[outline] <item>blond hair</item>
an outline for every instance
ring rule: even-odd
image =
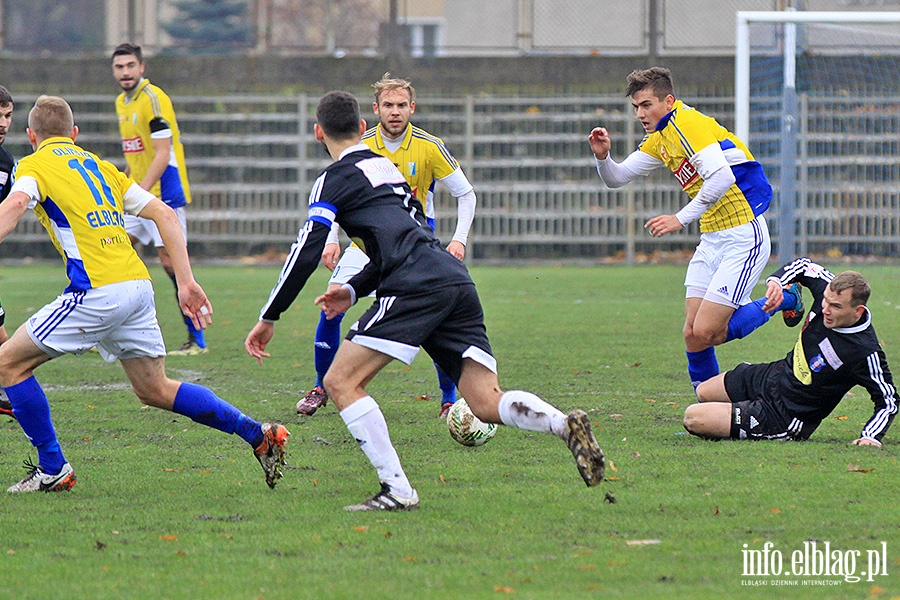
[[[410,81],[398,78],[392,78],[389,72],[385,72],[382,78],[373,84],[374,92],[374,96],[376,104],[380,101],[380,97],[383,92],[391,90],[406,90],[410,97],[410,102],[415,102],[415,90]]]
[[[71,108],[63,98],[55,96],[41,95],[36,101],[29,114],[28,123],[29,128],[37,138],[46,139],[52,137],[71,137],[74,126],[74,118]]]

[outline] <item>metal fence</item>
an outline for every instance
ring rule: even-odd
[[[655,239],[643,232],[643,223],[653,215],[675,213],[688,200],[665,168],[618,190],[607,190],[599,180],[586,139],[591,128],[600,124],[611,130],[614,157],[621,158],[636,147],[642,135],[625,98],[618,96],[568,97],[467,97],[418,99],[414,123],[443,138],[475,186],[478,201],[469,254],[476,260],[613,258],[637,262],[654,253],[690,251],[697,242],[696,223],[682,233]],[[238,256],[287,247],[306,218],[306,199],[311,183],[329,160],[312,134],[316,96],[173,97],[184,140],[193,198],[188,214],[189,237],[194,256]],[[804,201],[801,233],[808,252],[874,253],[888,255],[896,251],[900,226],[900,200],[897,131],[900,127],[897,111],[861,110],[827,98],[805,98],[807,124],[802,135],[802,161],[808,174],[800,191]],[[79,144],[123,166],[112,96],[70,97],[80,130]],[[437,234],[448,241],[456,222],[455,199],[439,186],[436,193]],[[30,216],[11,237],[15,254],[39,252],[35,243],[46,239],[36,220]],[[778,236],[777,165],[766,154],[767,139],[759,136],[752,139],[776,189],[776,198],[768,214],[776,247]],[[686,101],[730,127],[732,121],[732,98],[705,98]],[[26,153],[22,109],[18,111],[6,147],[19,157]],[[19,107],[28,107],[33,99],[21,98]],[[0,255],[10,257],[9,246],[3,245]]]

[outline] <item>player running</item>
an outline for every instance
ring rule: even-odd
[[[420,204],[403,177],[390,160],[373,152],[359,141],[365,128],[355,96],[344,92],[329,92],[318,102],[314,136],[325,144],[334,162],[315,180],[309,200],[309,216],[289,254],[277,282],[244,346],[261,365],[278,319],[287,310],[317,266],[333,221],[364,247],[371,261],[346,284],[334,287],[315,300],[329,318],[344,312],[358,299],[376,290],[376,301],[350,329],[323,381],[349,430],[377,472],[382,489],[367,501],[344,507],[350,511],[405,510],[419,507],[418,495],[405,474],[378,404],[364,389],[377,373],[395,359],[410,364],[421,346],[455,382],[476,416],[483,421],[554,435],[566,441],[587,486],[596,486],[603,480],[605,462],[585,411],[575,410],[567,415],[528,391],[501,391],[477,292],[464,264],[445,250],[429,228]]]
[[[235,433],[251,445],[271,488],[281,476],[288,431],[281,425],[255,421],[201,385],[169,379],[165,370],[165,347],[156,316],[153,287],[146,267],[131,245],[124,227],[125,211],[153,221],[169,251],[178,282],[180,308],[198,330],[211,323],[212,308],[203,290],[194,279],[179,221],[173,210],[110,164],[74,144],[78,133],[70,106],[60,97],[40,96],[29,114],[28,138],[36,152],[20,161],[10,195],[0,206],[0,242],[6,237],[31,207],[64,260],[69,284],[62,294],[30,317],[0,349],[0,380],[19,423],[38,455],[38,465],[27,462],[28,475],[8,489],[8,493],[70,490],[76,481],[74,470],[62,453],[51,418],[48,399],[32,372],[42,364],[66,354],[83,354],[95,346],[106,361],[119,360],[137,396],[144,404],[171,411],[225,433]]]
[[[669,168],[691,200],[676,215],[661,215],[648,220],[644,226],[652,236],[657,237],[678,231],[695,220],[700,219],[701,240],[687,268],[684,335],[690,380],[694,387],[719,373],[714,346],[744,337],[768,321],[774,311],[781,310],[788,326],[794,326],[802,320],[803,308],[799,285],[789,289],[781,304],[776,305],[764,298],[751,302],[750,295],[768,261],[771,249],[768,228],[763,214],[770,204],[772,189],[761,167],[742,141],[711,118],[676,99],[669,69],[654,67],[628,75],[626,93],[646,134],[638,148],[618,164],[609,157],[611,141],[607,130],[601,126],[592,130],[589,139],[600,177],[609,188],[617,188],[660,167]]]
[[[379,124],[363,133],[362,142],[375,152],[388,158],[403,174],[414,195],[424,204],[428,226],[434,231],[435,217],[433,196],[436,181],[446,186],[458,202],[456,231],[446,250],[459,260],[464,260],[469,230],[474,217],[476,198],[474,190],[459,164],[440,138],[410,124],[410,119],[416,108],[415,90],[409,81],[390,77],[386,72],[382,78],[372,86],[375,90],[373,106],[374,113],[379,119]],[[335,356],[340,340],[342,314],[328,320],[322,314],[316,331],[314,354],[317,377],[315,386],[297,405],[298,414],[311,415],[327,402],[328,394],[323,385],[323,379]],[[338,234],[338,227],[334,227],[322,254],[322,263],[333,272],[328,289],[340,286],[361,270],[368,261],[366,254],[355,244],[349,245],[341,257]],[[442,394],[439,417],[445,418],[456,398],[456,388],[452,380],[435,364]]]

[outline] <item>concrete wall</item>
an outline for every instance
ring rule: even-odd
[[[558,57],[540,56],[497,58],[451,57],[411,59],[307,57],[303,58],[285,57],[171,56],[159,55],[147,59],[146,75],[170,94],[185,95],[236,93],[259,93],[324,92],[332,89],[365,90],[386,71],[409,79],[426,95],[480,93],[528,94],[573,93],[616,93],[624,89],[624,78],[633,69],[651,66],[647,57]],[[0,84],[6,85],[13,93],[112,94],[116,91],[108,56],[84,58],[0,58]],[[683,93],[725,94],[733,88],[733,57],[667,57],[656,62],[672,69],[679,90]]]

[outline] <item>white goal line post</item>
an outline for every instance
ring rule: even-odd
[[[782,23],[795,25],[799,23],[855,23],[878,24],[900,23],[900,11],[886,12],[793,11],[737,11],[736,16],[735,94],[735,132],[738,138],[749,144],[750,75],[750,44],[749,27],[751,23]],[[785,48],[785,71],[786,79],[793,76],[794,49]],[[794,34],[792,29],[787,29],[786,40],[794,40]],[[793,81],[787,81],[788,85],[792,85]]]

